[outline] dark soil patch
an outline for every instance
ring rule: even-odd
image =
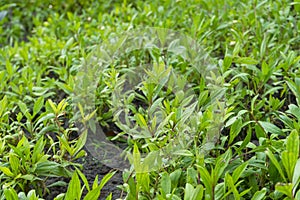
[[[86,177],[91,187],[96,176],[97,174],[99,178],[99,182],[101,181],[104,176],[108,173],[113,170],[113,169],[104,165],[99,161],[95,159],[89,154],[83,159],[82,163],[83,167],[82,172]],[[99,200],[105,200],[107,196],[111,193],[112,193],[113,198],[111,199],[115,199],[120,198],[122,191],[116,186],[124,184],[123,183],[122,178],[122,173],[121,171],[117,171],[117,172],[108,182],[103,188],[101,191],[101,194]],[[54,187],[50,188],[50,194],[47,195],[45,199],[48,200],[52,200],[58,195],[67,191],[67,186],[63,186],[65,187]],[[68,182],[70,181],[65,178],[54,178],[48,180],[47,183],[48,185],[57,181],[63,181]],[[86,193],[86,191],[85,190],[83,196],[84,197]]]

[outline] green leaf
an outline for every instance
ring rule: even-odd
[[[163,172],[161,175],[161,182],[160,180],[161,191],[162,195],[166,198],[166,194],[167,195],[171,193],[171,181],[170,176],[167,172]]]
[[[170,174],[171,184],[172,182],[172,188],[176,188],[178,184],[180,177],[182,173],[182,169],[178,168],[180,169],[177,169]]]
[[[53,199],[56,200],[64,200],[65,198],[65,193],[63,193],[58,195]]]
[[[268,36],[267,33],[265,33],[260,47],[260,58],[263,59],[265,55],[267,44],[268,40]],[[264,69],[264,68],[262,69],[263,73],[264,75],[264,73],[266,74],[269,72],[265,72]]]
[[[222,175],[225,169],[228,165],[229,162],[232,157],[231,149],[229,148],[226,152],[217,158],[216,163],[215,169],[213,170],[212,175],[212,180],[214,185],[216,185],[219,180],[219,179]]]
[[[241,178],[242,173],[244,172],[247,167],[248,163],[249,162],[244,162],[244,163],[237,167],[234,171],[232,175],[233,181],[235,183],[237,182],[239,178]]]
[[[245,64],[254,65],[258,63],[258,61],[250,57],[239,57],[235,59],[235,63],[241,64]]]
[[[1,11],[0,12],[0,21],[6,16],[8,12],[5,10]]]
[[[199,106],[203,106],[207,100],[208,98],[209,91],[207,90],[204,91],[199,94],[198,102]]]
[[[226,55],[223,61],[222,65],[223,71],[227,71],[231,65],[232,63],[232,57],[227,55]]]
[[[27,198],[29,198],[29,200],[41,200],[37,197],[39,196],[37,195],[35,190],[33,189],[29,191],[27,195]]]
[[[300,159],[298,159],[295,166],[294,170],[293,179],[292,177],[293,191],[294,189],[293,193],[295,193],[295,191],[300,181]]]
[[[44,149],[45,144],[43,135],[37,142],[35,146],[34,147],[32,155],[32,163],[34,164],[38,162],[39,158],[43,156],[43,153],[42,153]]]
[[[225,178],[226,185],[228,185],[231,189],[234,195],[234,199],[240,199],[240,195],[234,183],[232,177],[228,174],[230,173],[226,173]]]
[[[6,61],[6,70],[10,78],[11,76],[12,78],[14,71],[14,66],[13,68],[12,64],[8,58]]]
[[[252,200],[262,200],[265,196],[267,190],[268,189],[265,188],[261,189],[262,190],[256,192],[251,199]]]
[[[248,193],[253,189],[251,188],[247,188],[249,189],[244,190],[239,194],[241,197]],[[236,187],[238,187],[238,185],[243,181],[240,181],[240,182],[236,184]]]
[[[295,159],[295,153],[286,151],[285,151],[283,152],[282,153],[282,160],[283,166],[284,166],[287,173],[288,178],[291,182],[292,180],[292,178],[294,169],[297,159]]]
[[[135,142],[134,146],[133,155],[133,162],[134,168],[137,174],[138,173],[143,173],[141,166],[141,159],[139,150],[137,145]]]
[[[257,138],[266,138],[266,134],[264,129],[258,124],[255,124],[255,128],[254,126],[255,130],[255,133]]]
[[[86,196],[85,195],[84,200],[98,200],[99,198],[101,189],[100,186],[97,187],[88,192]]]
[[[148,166],[143,165],[144,169],[144,173],[137,173],[136,176],[136,180],[138,184],[138,186],[141,186],[141,191],[147,193],[151,192],[150,191],[150,181],[149,172],[148,174],[149,169]]]
[[[290,183],[285,184],[281,183],[277,183],[279,184],[276,184],[275,189],[280,192],[286,195],[290,198],[293,199],[293,196],[292,191],[293,185]]]
[[[162,165],[162,157],[158,154],[161,153],[157,150],[154,150],[147,154],[148,155],[144,158],[143,163],[143,167],[145,168],[152,169],[150,170],[155,171],[161,169]],[[148,172],[148,171],[149,170],[145,171]]]
[[[241,152],[249,143],[251,139],[252,135],[252,128],[248,128],[247,130],[247,134],[246,138],[245,138],[240,146],[236,151],[237,152]]]
[[[197,171],[192,167],[189,167],[187,170],[186,182],[191,184],[193,185],[197,185],[197,181],[198,175]]]
[[[6,175],[12,177],[14,177],[14,175],[9,168],[0,166],[0,171],[1,171]]]
[[[160,102],[162,102],[164,98],[159,98],[155,100],[151,106],[149,110],[149,115],[152,116],[153,114],[157,109],[158,108],[160,108],[162,103]]]
[[[135,116],[135,118],[138,124],[142,127],[147,127],[147,123],[144,117],[139,113],[138,112]]]
[[[230,133],[229,136],[230,134],[229,144],[229,146],[240,132],[242,128],[242,119],[237,119],[233,124],[230,129]]]
[[[58,110],[56,106],[51,99],[48,99],[48,102],[50,106],[55,114],[58,114]]]
[[[296,97],[296,99],[299,106],[300,94],[299,81],[300,79],[297,77],[296,77],[294,82],[290,80],[286,82],[289,87],[292,91]]]
[[[83,108],[81,104],[82,103],[78,103],[78,107],[80,111],[81,116],[84,120],[85,116],[84,109]]]
[[[270,159],[271,161],[274,165],[278,171],[285,183],[286,182],[288,181],[286,179],[284,173],[279,163],[273,154],[270,150],[271,149],[267,149],[266,153]]]
[[[111,172],[105,175],[102,179],[99,185],[100,189],[101,190],[108,181],[115,175],[116,171],[112,172]]]
[[[288,176],[289,180],[292,181],[292,179],[296,163],[299,156],[299,139],[298,132],[295,130],[293,130],[289,136],[288,135],[286,147],[286,151],[282,152],[282,161]]]
[[[59,181],[55,182],[49,185],[47,185],[48,188],[55,187],[64,187],[68,185],[66,182],[62,181]]]
[[[87,138],[87,133],[88,131],[86,130],[82,132],[76,143],[76,146],[74,150],[72,155],[70,156],[74,156],[75,155],[82,149],[86,142]]]
[[[81,158],[85,156],[86,156],[86,151],[84,150],[80,150],[77,154],[76,152],[76,157],[75,155],[74,160],[79,159],[77,158]]]
[[[57,111],[59,112],[64,111],[67,105],[68,105],[68,101],[67,103],[66,99],[62,99],[57,106]]]
[[[90,187],[86,177],[80,170],[76,168],[76,171],[80,177],[84,184],[84,185],[89,193],[90,190]]]
[[[240,51],[241,47],[241,43],[239,41],[237,42],[236,43],[236,44],[233,50],[233,56],[237,56]]]
[[[12,152],[9,156],[9,160],[10,166],[12,170],[12,171],[14,174],[18,174],[19,173],[19,169],[21,165],[20,162],[19,158],[13,153]]]
[[[3,113],[4,115],[4,112],[7,107],[7,102],[8,104],[7,98],[6,94],[0,102],[0,117],[1,117]]]
[[[54,124],[47,126],[41,129],[38,133],[38,135],[44,135],[45,133],[54,132],[58,129]]]
[[[193,194],[191,198],[191,200],[199,200],[203,198],[204,188],[202,185],[197,185],[193,192]]]
[[[73,155],[73,150],[70,145],[68,140],[66,139],[64,135],[61,136],[63,137],[59,137],[58,135],[58,138],[62,146],[62,147],[66,149],[69,154],[70,152],[70,155]]]
[[[37,178],[33,175],[31,174],[25,174],[27,175],[22,175],[20,178],[27,180],[32,181]],[[40,179],[38,180],[42,180],[44,179]]]
[[[276,126],[273,124],[269,122],[267,122],[259,121],[259,124],[263,127],[265,131],[272,134],[283,135],[284,135],[281,129],[280,129]]]
[[[65,200],[73,199],[74,200],[80,200],[81,196],[81,185],[78,175],[76,171],[74,171],[73,175],[70,182],[65,196]]]
[[[93,182],[92,189],[94,189],[98,187],[98,176],[97,174]]]
[[[300,119],[300,108],[293,104],[291,104],[287,107],[289,108],[288,113],[290,113],[294,115],[299,121]]]
[[[37,120],[36,125],[40,124],[40,123],[48,120],[53,119],[55,118],[55,114],[53,113],[49,113],[45,115],[38,119],[38,122]]]
[[[110,193],[106,198],[105,200],[112,200],[112,193]]]
[[[15,3],[9,3],[11,4],[7,3],[5,4],[4,5],[0,7],[0,10],[4,10],[9,8],[17,6],[17,4]]]
[[[71,175],[69,171],[65,168],[63,167],[59,164],[53,161],[45,160],[47,161],[39,162],[35,165],[37,165],[35,171],[36,174],[39,174],[39,176],[59,176],[68,177]]]
[[[184,196],[184,200],[191,200],[192,199],[193,191],[194,193],[194,188],[190,183],[186,183]]]
[[[19,100],[18,105],[20,109],[23,114],[23,116],[24,114],[29,121],[30,119],[31,121],[32,117],[29,112],[29,110],[26,105],[26,104],[20,101]]]
[[[4,193],[6,200],[15,200],[19,199],[17,193],[13,188],[8,188],[10,189],[4,189]]]
[[[66,43],[64,47],[66,49],[68,49],[74,42],[74,38],[73,37],[69,38],[69,39]]]
[[[136,184],[132,176],[130,176],[128,181],[129,189],[128,199],[138,199],[138,196],[136,196],[138,193],[139,192]]]
[[[96,112],[97,114],[97,109],[94,110],[94,111],[86,116],[85,117],[85,122],[90,120],[94,115],[95,117]]]
[[[40,96],[34,104],[33,111],[33,116],[34,116],[40,111],[44,104],[44,99],[41,95],[41,98]]]
[[[211,197],[212,197],[211,195],[213,194],[212,189],[213,181],[209,173],[206,168],[205,168],[201,166],[197,166],[200,174],[200,177],[202,181],[205,186],[206,190]]]
[[[176,155],[188,157],[192,157],[195,155],[193,153],[186,149],[180,149],[182,150],[178,150],[173,153],[173,155]]]
[[[287,139],[287,143],[286,148],[288,152],[291,152],[295,154],[295,156],[296,160],[299,156],[299,136],[297,130],[293,130],[290,135],[289,135]]]

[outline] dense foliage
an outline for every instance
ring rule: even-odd
[[[224,92],[222,125],[213,130],[214,107],[209,105],[214,100],[205,78],[197,73],[193,65],[179,56],[171,55],[164,61],[164,50],[155,48],[145,51],[128,52],[102,70],[96,92],[96,110],[88,115],[81,113],[83,127],[88,119],[94,115],[103,128],[115,127],[119,132],[113,140],[126,144],[125,150],[133,153],[129,159],[132,166],[123,172],[124,184],[119,187],[123,192],[122,199],[272,199],[300,199],[300,169],[299,144],[300,122],[300,0],[289,0],[259,1],[255,0],[229,1],[222,0],[150,1],[70,1],[17,1],[1,0],[0,5],[0,199],[36,199],[45,198],[53,186],[68,185],[68,191],[55,199],[97,199],[103,186],[115,173],[109,173],[99,184],[96,173],[94,184],[89,185],[78,161],[86,156],[84,146],[89,134],[87,129],[79,134],[72,105],[77,73],[91,58],[98,46],[117,35],[143,27],[157,27],[175,30],[192,37],[210,56],[220,75],[216,80]],[[154,170],[143,171],[148,160],[141,157],[168,146],[176,135],[189,137],[188,148],[179,150],[172,161]],[[184,79],[197,97],[197,113],[192,115],[187,101],[189,93],[182,88],[175,94],[153,83],[155,77],[166,77],[163,65],[168,65]],[[119,103],[114,97],[116,89],[123,83],[125,71],[135,71],[140,61],[148,58],[154,67],[128,98]],[[127,106],[130,111],[125,123],[119,121],[115,111],[120,106]],[[160,128],[156,128],[156,121],[148,113],[158,109],[165,120]],[[70,183],[59,182],[47,185],[46,180],[54,177],[67,177]],[[212,145],[207,145],[212,134],[216,136]],[[88,191],[86,196],[81,195],[84,189]]]

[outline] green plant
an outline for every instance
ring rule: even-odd
[[[0,8],[0,199],[35,199],[44,198],[55,184],[45,185],[45,180],[61,176],[72,177],[68,192],[57,197],[59,199],[78,199],[82,197],[82,191],[86,189],[90,196],[98,196],[101,189],[97,179],[92,189],[80,169],[80,161],[86,154],[83,148],[91,130],[95,131],[93,116],[104,127],[119,133],[112,139],[126,146],[125,150],[132,166],[123,173],[124,183],[121,187],[129,199],[299,199],[299,133],[300,107],[299,50],[300,35],[299,0],[289,0],[259,1],[255,0],[227,1],[222,0],[180,1],[139,1],[52,1],[34,2],[14,0],[1,0]],[[206,62],[200,66],[191,63],[180,49],[172,49],[172,44],[165,49],[158,45],[126,52],[119,58],[113,57],[112,62],[103,69],[94,93],[85,96],[88,102],[91,96],[95,97],[95,104],[88,108],[71,101],[72,94],[80,91],[75,87],[78,83],[78,72],[94,54],[95,49],[107,41],[111,44],[115,37],[127,30],[133,32],[150,26],[176,30],[192,37],[210,57],[219,73],[218,77],[213,69],[209,80],[202,72],[209,68]],[[129,78],[133,81],[131,91],[125,88]],[[211,93],[211,82],[220,87]],[[72,109],[73,103],[78,108],[78,112]],[[142,71],[145,77],[136,77]],[[72,191],[72,187],[78,188],[78,193]],[[92,112],[86,115],[85,108]],[[220,102],[214,100],[221,95]],[[164,37],[163,30],[158,37]],[[78,168],[71,175],[73,167]],[[76,119],[80,125],[75,126]]]
[[[16,145],[9,144],[9,146],[12,150],[4,156],[1,160],[0,171],[2,172],[0,176],[1,180],[1,187],[4,189],[9,188],[13,188],[17,191],[23,191],[27,193],[30,189],[32,187],[37,191],[39,195],[43,195],[46,191],[46,187],[44,177],[58,177],[62,176],[67,177],[71,175],[70,171],[65,168],[68,165],[62,165],[58,163],[54,162],[49,159],[50,155],[43,153],[46,142],[43,136],[39,138],[36,142],[34,146],[32,142],[29,142],[27,138],[24,136],[17,141]]]
[[[299,198],[300,193],[299,192],[298,186],[300,181],[300,176],[298,171],[300,162],[299,157],[299,135],[297,131],[293,130],[287,138],[286,141],[286,147],[284,151],[282,151],[281,156],[281,162],[279,163],[277,159],[269,148],[268,152],[267,150],[267,154],[276,169],[280,175],[283,182],[284,183],[277,183],[275,187],[276,190],[284,194],[290,199],[295,199]]]
[[[30,190],[27,195],[23,192],[21,192],[17,194],[15,190],[13,188],[9,188],[11,189],[4,190],[5,196],[6,199],[9,200],[19,199],[26,200],[42,200],[42,198],[39,198],[38,194],[37,196],[35,190]]]
[[[70,183],[69,183],[67,192],[65,194],[61,194],[56,197],[55,200],[66,199],[64,200],[70,199],[79,200],[83,198],[85,200],[95,200],[99,198],[101,191],[101,190],[106,183],[111,179],[116,172],[116,171],[106,174],[102,179],[100,183],[98,183],[98,175],[96,176],[92,186],[92,188],[90,188],[89,184],[86,177],[85,176],[79,169],[75,170],[72,176]],[[87,191],[86,195],[84,196],[83,197],[82,193],[85,188]],[[112,198],[110,194],[106,199],[108,200]],[[79,176],[84,184],[82,187],[81,184]]]

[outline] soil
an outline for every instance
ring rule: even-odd
[[[105,175],[111,171],[115,170],[111,168],[104,165],[99,161],[95,159],[89,154],[84,158],[82,162],[83,168],[82,172],[86,177],[91,187],[96,176],[97,174],[99,178],[99,183]],[[122,191],[116,186],[124,184],[123,183],[122,178],[122,173],[121,171],[117,171],[115,175],[111,178],[103,188],[101,191],[101,194],[99,200],[105,200],[107,196],[111,193],[113,198],[111,199],[116,199],[121,198],[121,193]],[[67,191],[67,186],[63,186],[59,187],[54,187],[50,188],[50,192],[45,199],[48,200],[52,200],[58,195]],[[46,184],[50,184],[57,181],[62,181],[69,182],[69,180],[65,178],[53,178],[48,180]],[[84,197],[86,193],[86,191],[84,191],[82,196]]]

